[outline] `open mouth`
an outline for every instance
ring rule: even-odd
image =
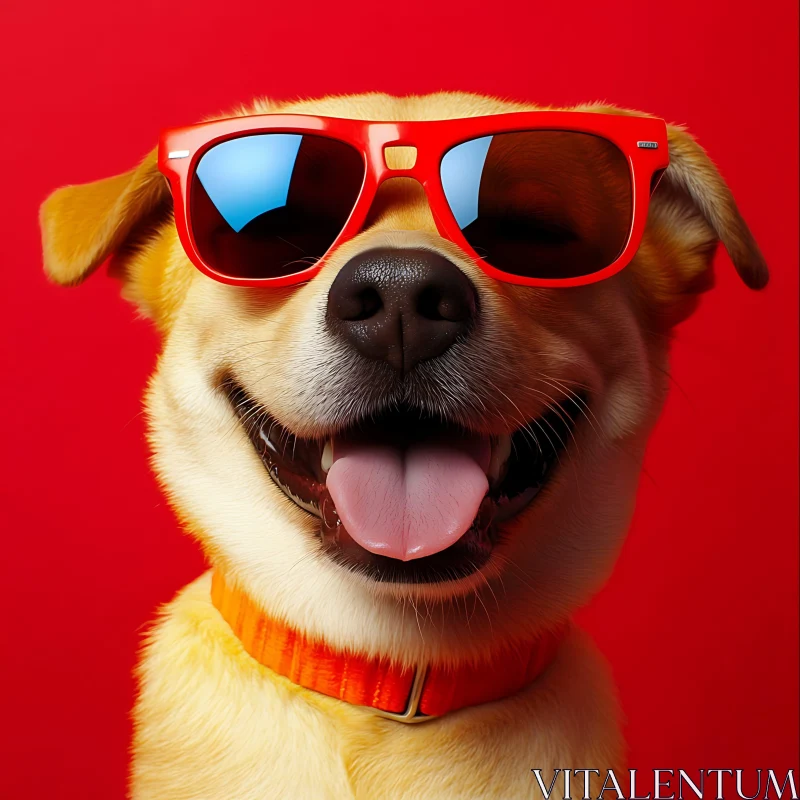
[[[360,421],[324,439],[297,438],[249,396],[238,383],[228,377],[222,385],[238,417],[274,483],[299,507],[319,518],[319,537],[325,551],[337,562],[376,581],[400,583],[430,583],[459,580],[479,570],[487,562],[500,538],[500,525],[525,509],[550,481],[587,401],[581,396],[561,399],[557,405],[508,436],[480,435],[411,407],[394,408]]]

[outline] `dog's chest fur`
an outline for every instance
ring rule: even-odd
[[[165,610],[151,637],[140,669],[141,691],[134,712],[136,729],[131,784],[133,800],[218,800],[265,800],[269,798],[459,798],[508,798],[537,796],[532,768],[550,769],[572,765],[602,770],[621,767],[622,743],[617,724],[618,713],[605,663],[584,634],[573,629],[547,673],[527,690],[507,700],[455,713],[438,721],[414,725],[398,723],[298,687],[258,664],[246,653],[210,601],[210,574],[205,575],[186,588]]]

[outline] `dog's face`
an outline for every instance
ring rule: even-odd
[[[710,262],[721,239],[748,285],[764,285],[764,263],[721,178],[700,148],[680,129],[670,129],[671,165],[652,202],[645,238],[634,261],[618,275],[590,286],[549,289],[514,286],[487,278],[458,247],[440,237],[421,188],[411,180],[388,181],[379,192],[362,233],[333,252],[314,280],[298,287],[257,289],[225,286],[197,272],[181,249],[170,213],[170,196],[151,156],[127,175],[57,192],[43,206],[46,267],[58,282],[77,283],[113,252],[112,270],[124,280],[124,291],[163,331],[165,345],[147,395],[154,464],[172,503],[212,559],[272,613],[334,644],[412,658],[474,655],[497,639],[528,635],[563,618],[597,588],[612,568],[632,511],[644,445],[664,400],[668,330],[693,310],[699,292],[710,286]],[[402,99],[371,95],[276,105],[260,103],[242,113],[285,111],[364,119],[444,119],[531,108],[472,95],[444,94]],[[377,296],[381,314],[352,313],[354,297]],[[427,313],[424,302],[456,309],[456,313]]]

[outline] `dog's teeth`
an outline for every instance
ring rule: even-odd
[[[332,440],[328,439],[322,452],[321,463],[321,468],[324,473],[328,472],[333,463],[333,447]]]
[[[511,435],[505,434],[498,438],[492,449],[491,459],[487,471],[487,476],[491,485],[496,485],[503,476],[503,469],[511,453]]]

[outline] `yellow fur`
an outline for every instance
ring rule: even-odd
[[[191,798],[235,798],[239,800],[278,798],[401,800],[424,797],[450,799],[534,797],[531,768],[540,767],[544,772],[566,765],[603,769],[621,766],[623,745],[617,727],[618,711],[607,667],[586,636],[575,628],[562,647],[556,662],[534,686],[507,701],[457,712],[436,723],[408,726],[382,719],[368,712],[295,686],[252,660],[209,602],[210,575],[205,575],[183,590],[165,610],[150,636],[139,672],[142,689],[136,709],[132,793],[137,800],[187,800]]]
[[[612,569],[632,512],[644,444],[663,404],[669,328],[693,311],[698,293],[710,285],[711,257],[721,239],[746,283],[761,287],[767,278],[763,260],[721,177],[699,146],[680,128],[670,129],[672,164],[655,196],[641,249],[630,266],[609,280],[563,293],[528,289],[490,281],[457,247],[439,236],[423,194],[413,181],[390,181],[381,188],[364,231],[333,253],[317,277],[303,286],[269,291],[235,289],[210,280],[188,263],[171,222],[169,193],[151,155],[125,176],[56,191],[41,209],[46,270],[59,283],[76,284],[113,253],[112,271],[123,280],[123,292],[162,332],[165,344],[146,397],[154,467],[176,512],[216,564],[270,615],[332,645],[409,663],[471,660],[564,620],[600,586]],[[483,328],[461,349],[489,380],[465,385],[484,405],[468,422],[485,433],[507,433],[540,413],[549,398],[579,385],[590,389],[591,405],[544,496],[506,525],[506,536],[486,566],[466,580],[412,587],[373,583],[336,565],[314,546],[314,519],[289,502],[270,480],[217,382],[231,370],[254,398],[296,435],[313,436],[328,432],[336,419],[335,390],[343,357],[320,323],[329,289],[341,266],[354,254],[378,246],[425,248],[443,254],[470,276],[479,294]],[[410,727],[293,686],[250,659],[210,603],[208,575],[192,584],[164,609],[142,652],[130,792],[134,800],[262,800],[266,798],[507,798],[536,796],[531,768],[622,768],[623,749],[613,688],[603,661],[583,634],[574,629],[545,675],[518,696]],[[369,119],[451,119],[534,107],[467,94],[445,93],[423,97],[396,98],[376,94],[277,104],[260,100],[239,114],[292,111]],[[592,104],[582,110],[631,113]]]

